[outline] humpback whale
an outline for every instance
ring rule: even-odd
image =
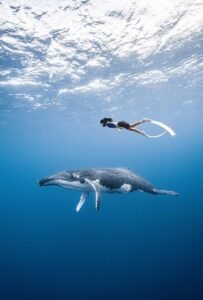
[[[95,205],[97,211],[100,207],[101,197],[101,193],[105,192],[110,193],[127,193],[137,191],[141,191],[156,195],[157,194],[162,194],[175,196],[179,194],[174,191],[170,191],[157,189],[157,188],[145,179],[134,173],[128,169],[124,168],[100,168],[96,169],[71,170],[58,173],[54,175],[43,178],[38,182],[40,186],[45,186],[54,185],[74,190],[77,190],[81,192],[80,200],[77,205],[76,209],[77,213],[81,208],[87,199],[90,192],[95,192]]]

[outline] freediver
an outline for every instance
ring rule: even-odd
[[[136,128],[135,127],[146,122],[149,122],[150,120],[151,119],[143,118],[142,120],[135,122],[131,124],[125,121],[114,122],[112,118],[104,118],[100,120],[100,124],[101,123],[103,127],[114,128],[119,130],[121,129],[125,129],[136,132],[137,133],[142,135],[147,136],[145,132]]]
[[[127,130],[135,132],[149,138],[158,138],[162,136],[167,133],[169,133],[172,137],[176,135],[172,128],[171,128],[167,125],[159,121],[151,120],[153,119],[143,118],[142,120],[135,122],[131,124],[125,121],[114,122],[112,118],[106,118],[106,117],[100,120],[100,122],[103,127],[113,128],[118,130],[123,129],[127,129]],[[145,123],[146,122],[159,126],[165,130],[161,133],[157,135],[150,135],[145,132],[145,131],[135,128],[136,127],[141,124]]]

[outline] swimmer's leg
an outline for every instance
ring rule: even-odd
[[[143,119],[137,122],[130,124],[130,127],[135,127],[139,125],[149,121],[149,119],[145,119],[147,118]]]
[[[135,132],[144,136],[146,136],[145,132],[138,129],[132,128],[127,129],[134,132]]]

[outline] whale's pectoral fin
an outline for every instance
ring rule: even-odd
[[[85,202],[89,194],[88,192],[82,192],[81,197],[80,195],[80,199],[77,205],[76,210],[78,213],[79,211]]]
[[[93,189],[95,193],[95,202],[96,210],[99,210],[100,206],[101,194],[100,189],[98,183],[94,182],[93,182],[90,180],[86,178],[85,180]]]
[[[99,210],[101,201],[101,193],[100,192],[96,192],[95,204],[96,210]]]
[[[161,194],[175,196],[179,196],[180,194],[174,191],[163,190],[155,189],[155,187],[152,191],[152,193],[157,194]]]

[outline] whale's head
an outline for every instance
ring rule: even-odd
[[[54,185],[62,187],[71,189],[75,189],[80,190],[84,188],[85,183],[83,179],[82,180],[80,176],[77,172],[71,171],[66,171],[57,174],[42,178],[38,182],[40,186],[45,186]]]

